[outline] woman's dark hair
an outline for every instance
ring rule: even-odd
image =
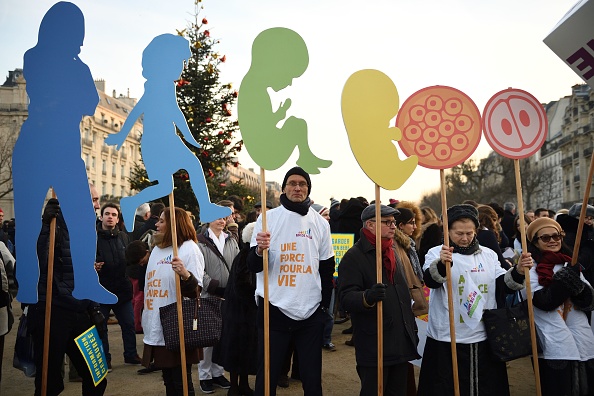
[[[518,229],[520,225],[519,224],[520,215],[519,214],[515,216],[514,221],[514,233],[513,238],[516,239],[521,240],[521,234],[520,234]],[[531,222],[530,218],[525,214],[524,215],[524,221],[526,225],[530,224]]]
[[[498,242],[502,242],[498,228],[498,217],[496,211],[491,207],[487,205],[479,205],[478,209],[479,219],[480,226],[484,227],[493,232],[495,235]]]
[[[255,211],[251,211],[247,214],[246,218],[245,223],[248,224],[256,221],[257,219],[257,214]]]

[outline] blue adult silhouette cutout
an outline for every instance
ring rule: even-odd
[[[61,209],[69,230],[71,252],[74,269],[74,281],[72,295],[78,299],[89,299],[102,303],[117,303],[117,297],[102,287],[94,267],[96,247],[95,215],[84,163],[81,157],[80,121],[83,115],[93,115],[99,99],[90,70],[78,57],[84,38],[84,17],[80,9],[72,3],[60,2],[49,8],[40,25],[37,45],[25,52],[23,72],[27,82],[26,88],[30,100],[27,119],[23,125],[13,151],[13,175],[15,214],[19,224],[16,230],[16,242],[19,258],[17,273],[19,288],[17,298],[21,303],[36,303],[39,268],[36,252],[36,243],[41,225],[42,208],[49,188],[53,187],[60,202]]]
[[[127,118],[119,133],[108,136],[105,140],[106,144],[115,145],[119,150],[136,120],[143,114],[143,132],[141,140],[141,149],[142,157],[149,179],[158,183],[144,189],[134,196],[122,198],[120,204],[125,224],[133,227],[136,208],[143,203],[165,196],[173,191],[173,174],[182,168],[188,172],[191,185],[200,207],[200,221],[207,222],[229,216],[231,212],[230,208],[224,207],[211,203],[202,167],[199,160],[186,146],[176,132],[176,126],[187,142],[199,148],[200,144],[195,140],[177,103],[175,85],[174,81],[179,79],[185,62],[191,55],[188,41],[179,35],[163,34],[154,38],[144,50],[142,57],[143,76],[146,80],[144,93]]]

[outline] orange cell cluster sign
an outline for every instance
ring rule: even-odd
[[[403,137],[399,144],[403,152],[408,156],[417,155],[419,159],[419,164],[427,168],[436,169],[450,168],[461,163],[470,157],[477,147],[481,136],[481,115],[476,105],[471,98],[457,89],[445,86],[434,86],[419,90],[405,101],[398,114],[396,125],[403,132]]]

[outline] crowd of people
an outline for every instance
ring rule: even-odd
[[[214,393],[216,388],[225,389],[228,395],[263,395],[266,378],[272,396],[278,387],[288,387],[289,369],[293,360],[292,377],[300,380],[305,395],[322,395],[322,353],[337,350],[331,339],[332,327],[338,311],[351,320],[352,338],[346,343],[355,347],[355,363],[361,384],[360,395],[377,394],[377,303],[383,302],[383,388],[386,395],[453,395],[446,265],[449,269],[455,293],[460,299],[470,290],[481,294],[485,309],[502,307],[526,297],[525,274],[529,270],[539,346],[539,368],[543,395],[594,395],[594,328],[591,324],[591,312],[594,308],[594,206],[587,205],[576,266],[570,263],[578,232],[581,203],[556,213],[543,208],[517,214],[513,202],[481,204],[471,201],[447,208],[448,244],[444,244],[442,220],[431,208],[394,200],[378,208],[381,217],[376,218],[376,204],[361,197],[330,201],[328,207],[310,200],[312,185],[309,174],[297,166],[285,174],[278,208],[266,203],[267,224],[264,232],[259,202],[252,213],[243,213],[243,200],[233,196],[216,204],[231,208],[231,215],[201,225],[199,217],[179,208],[174,208],[178,253],[174,257],[170,210],[161,203],[143,204],[137,209],[134,225],[127,230],[118,204],[109,201],[100,206],[96,189],[89,187],[97,215],[97,246],[95,268],[102,286],[119,298],[114,305],[73,298],[74,278],[68,228],[56,198],[49,201],[45,208],[37,247],[40,266],[39,301],[28,309],[35,344],[36,394],[40,392],[48,251],[49,223],[57,219],[57,242],[54,253],[54,287],[48,372],[48,394],[59,394],[64,388],[61,369],[66,354],[70,362],[70,380],[83,382],[83,394],[104,395],[108,378],[95,385],[73,339],[95,323],[102,341],[108,370],[112,370],[110,348],[108,319],[122,327],[123,363],[142,365],[137,374],[161,372],[167,396],[183,394],[180,353],[166,349],[158,308],[176,301],[175,276],[179,276],[182,296],[222,297],[223,328],[220,342],[213,347],[185,351],[190,396],[196,393],[190,376],[196,364],[201,393]],[[454,305],[458,378],[461,395],[509,395],[506,364],[493,359],[481,317],[469,317],[456,301]],[[18,268],[14,232],[5,226],[0,236],[1,261],[10,270],[1,290],[14,294],[14,267]],[[268,256],[270,370],[266,376],[264,365],[264,251]],[[353,233],[355,243],[341,259],[336,279],[332,233]],[[419,335],[415,318],[428,314],[424,351],[418,349]],[[376,276],[376,249],[381,249],[381,283]],[[423,356],[418,383],[411,362]],[[136,334],[143,334],[144,348],[140,356],[136,351]],[[256,375],[255,390],[250,388],[249,375]],[[522,250],[522,236],[527,237],[527,251]],[[382,247],[375,246],[378,230]]]

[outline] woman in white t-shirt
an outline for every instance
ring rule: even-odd
[[[536,263],[530,274],[533,297],[535,323],[542,349],[539,359],[539,366],[542,395],[594,395],[594,339],[586,313],[594,310],[594,291],[581,272],[579,263],[571,267],[571,251],[563,242],[564,232],[559,224],[555,220],[548,218],[538,218],[529,225],[526,233],[529,241],[528,249]]]
[[[167,395],[182,395],[182,371],[180,353],[167,350],[164,343],[163,330],[159,314],[159,308],[167,305],[176,302],[176,285],[175,278],[176,274],[180,277],[181,293],[183,297],[195,297],[202,287],[202,279],[204,272],[204,258],[197,245],[197,238],[195,230],[188,215],[185,210],[175,207],[175,216],[178,252],[178,256],[173,257],[172,236],[170,221],[170,211],[167,207],[162,213],[156,225],[157,231],[154,237],[156,244],[150,255],[146,273],[144,309],[142,316],[142,324],[144,332],[144,343],[143,366],[148,367],[153,359],[155,368],[163,369],[163,379]],[[200,361],[202,357],[202,348],[191,350],[186,350],[186,356],[188,388],[190,394],[194,394],[191,376],[191,365]]]
[[[431,289],[426,340],[419,380],[418,396],[454,395],[454,385],[452,377],[451,339],[449,321],[447,284],[445,263],[451,262],[451,275],[454,294],[454,315],[459,385],[460,395],[493,395],[502,396],[509,395],[508,377],[505,363],[496,361],[493,357],[488,343],[484,324],[481,320],[483,309],[491,309],[504,306],[505,302],[504,295],[524,288],[524,270],[532,266],[530,254],[524,253],[518,266],[506,271],[502,268],[495,252],[479,244],[476,236],[479,225],[478,210],[472,206],[463,204],[450,207],[447,211],[450,246],[436,246],[428,251],[423,268],[425,284]]]

